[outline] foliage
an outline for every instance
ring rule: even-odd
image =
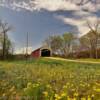
[[[66,58],[72,51],[72,46],[75,39],[75,38],[74,34],[70,33],[64,33],[62,37],[63,39],[63,43],[61,44],[63,44],[62,48],[64,49],[62,50]]]
[[[53,35],[55,36],[51,36],[46,39],[45,42],[48,46],[49,47],[52,49],[52,53],[55,54],[57,53],[58,55],[60,51],[61,53],[60,49],[61,51],[62,45],[62,40],[61,36],[57,35]]]

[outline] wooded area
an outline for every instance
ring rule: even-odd
[[[62,35],[58,35],[50,36],[44,41],[44,44],[48,46],[52,49],[53,55],[56,55],[64,57],[74,57],[78,58],[81,57],[85,58],[83,57],[90,58],[100,58],[100,52],[99,54],[100,46],[100,21],[98,20],[96,21],[94,25],[90,25],[92,24],[88,21],[87,22],[87,27],[88,27],[90,31],[87,33],[81,36],[78,36],[78,34],[74,34],[74,33],[67,32]]]

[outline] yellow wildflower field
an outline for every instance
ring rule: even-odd
[[[41,59],[26,61],[16,61],[10,62],[12,61],[6,62],[0,62],[0,100],[100,100],[100,64],[90,64],[74,62],[62,61],[53,59],[43,58],[39,58]]]

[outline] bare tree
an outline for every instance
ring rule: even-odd
[[[2,55],[3,59],[4,60],[6,56],[6,45],[7,41],[6,43],[7,35],[7,31],[8,33],[11,29],[11,28],[8,23],[4,22],[0,20],[0,33],[3,34],[3,51]]]
[[[90,25],[92,24],[88,21],[87,22],[88,28],[89,26],[90,32],[89,31],[88,35],[91,34],[90,37],[91,39],[92,37],[92,44],[90,45],[93,45],[95,50],[95,57],[98,58],[98,51],[97,53],[98,47],[98,43],[100,42],[98,42],[100,38],[100,30],[99,32],[100,26],[100,20],[97,20],[95,24],[94,25]],[[92,49],[93,49],[93,48],[92,47]]]
[[[94,36],[90,33],[87,33],[87,34],[79,38],[81,51],[85,51],[83,50],[88,51],[89,51],[90,55],[90,58],[93,58],[93,51],[92,53],[93,49],[91,48],[94,48],[93,42],[94,38],[93,40]]]

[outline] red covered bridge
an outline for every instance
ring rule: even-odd
[[[50,57],[51,55],[51,49],[50,48],[46,48],[40,47],[42,48],[39,48],[35,50],[31,53],[31,57],[35,58],[44,57]]]

